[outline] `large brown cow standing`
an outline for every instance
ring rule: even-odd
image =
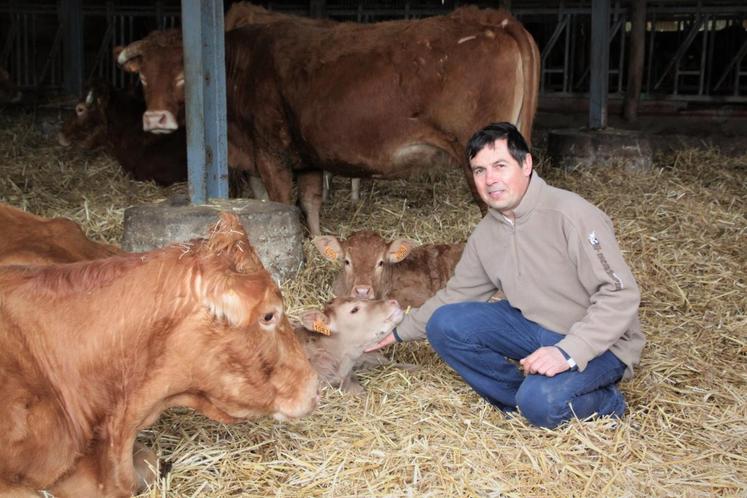
[[[312,235],[319,234],[321,170],[349,177],[396,178],[443,163],[462,166],[474,195],[478,199],[464,152],[466,142],[473,132],[491,121],[511,121],[529,140],[537,102],[539,57],[535,42],[519,23],[506,12],[465,7],[446,15],[411,21],[392,21],[373,24],[311,22],[290,20],[244,26],[225,33],[229,139],[248,152],[273,201],[291,203],[293,173],[299,180],[300,205],[305,212]],[[144,88],[148,110],[144,115],[145,126],[152,132],[175,131],[184,121],[184,80],[181,35],[178,31],[154,32],[144,39],[114,51],[123,69],[139,73]]]
[[[189,406],[218,421],[233,422],[252,416],[271,414],[280,419],[306,415],[317,403],[317,376],[305,356],[285,315],[279,290],[261,264],[236,217],[226,213],[208,238],[145,253],[120,256],[95,261],[33,267],[16,265],[0,267],[0,451],[0,496],[37,496],[34,490],[48,489],[57,497],[126,497],[136,492],[137,477],[133,464],[135,438],[139,429],[154,423],[162,411],[173,406]]]

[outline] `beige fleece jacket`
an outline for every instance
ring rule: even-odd
[[[619,249],[612,224],[607,215],[577,194],[550,186],[534,171],[526,192],[515,212],[515,223],[511,223],[498,211],[491,209],[476,227],[468,240],[463,255],[446,287],[409,315],[396,329],[403,341],[423,339],[427,322],[435,310],[444,304],[465,301],[487,301],[498,289],[502,290],[510,304],[521,311],[526,318],[565,336],[557,345],[573,358],[582,372],[590,360],[610,349],[627,366],[625,378],[632,376],[634,365],[638,364],[645,341],[638,317],[640,293],[634,278]]]

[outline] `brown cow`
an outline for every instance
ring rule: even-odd
[[[336,298],[328,303],[323,310],[311,310],[304,313],[302,317],[303,328],[296,328],[296,333],[311,363],[322,379],[334,386],[338,386],[344,391],[362,395],[364,391],[353,371],[392,363],[379,351],[366,353],[366,349],[374,345],[390,333],[395,326],[400,323],[405,315],[396,300],[360,300],[352,298]]]
[[[492,121],[516,122],[524,136],[530,139],[538,92],[539,55],[535,42],[521,24],[505,12],[464,7],[448,15],[408,21],[391,21],[369,24],[296,21],[289,15],[287,20],[243,26],[225,33],[229,133],[238,134],[242,150],[251,158],[273,201],[291,203],[293,174],[298,177],[300,200],[312,234],[319,234],[321,170],[349,177],[397,178],[407,176],[413,171],[445,164],[462,166],[476,199],[472,175],[463,150],[473,131]],[[184,123],[183,53],[179,31],[153,32],[144,39],[114,50],[118,62],[125,70],[138,73],[143,82],[148,111],[143,115],[149,132],[173,132]]]
[[[125,252],[112,245],[94,242],[87,238],[78,224],[66,218],[48,219],[31,214],[6,204],[0,202],[0,230],[3,234],[0,238],[0,265],[15,264],[25,264],[34,265],[54,263],[66,263],[103,258],[124,253]]]
[[[262,266],[236,216],[224,213],[209,238],[139,254],[129,254],[95,261],[33,267],[16,265],[0,267],[0,383],[3,397],[0,407],[0,496],[32,496],[34,490],[47,489],[58,497],[126,497],[138,490],[133,458],[149,459],[133,453],[137,431],[155,422],[161,412],[172,406],[188,406],[219,422],[236,422],[248,417],[270,414],[279,419],[307,415],[317,404],[318,376],[308,362],[283,311],[283,300],[269,273]]]
[[[77,145],[84,149],[91,149],[101,146],[105,147],[117,160],[124,171],[140,182],[152,180],[160,185],[166,186],[187,180],[187,153],[186,134],[184,128],[171,135],[156,135],[142,131],[142,114],[145,110],[145,103],[142,97],[129,92],[115,89],[106,81],[96,80],[87,85],[85,96],[75,107],[75,115],[65,121],[58,135],[58,143],[63,146]]]
[[[412,241],[404,239],[386,240],[373,231],[358,231],[341,241],[333,236],[320,236],[313,239],[314,245],[324,257],[331,261],[343,263],[343,268],[337,276],[333,285],[333,293],[337,296],[350,296],[365,299],[380,299],[387,298],[396,299],[401,305],[418,307],[441,288],[445,286],[462,254],[464,244],[429,244],[418,246]]]

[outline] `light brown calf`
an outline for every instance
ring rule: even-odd
[[[138,490],[141,479],[132,461],[153,461],[152,453],[133,444],[139,430],[154,423],[164,409],[175,406],[188,406],[215,420],[228,423],[259,415],[272,415],[279,419],[304,416],[317,405],[317,375],[309,363],[283,311],[282,295],[258,258],[236,216],[224,213],[208,238],[140,254],[127,254],[94,261],[40,266],[9,265],[0,268],[0,497],[35,496],[35,490],[47,489],[57,497],[128,497]]]
[[[313,239],[313,243],[322,255],[330,261],[341,262],[343,266],[333,285],[333,291],[336,296],[350,296],[365,299],[377,299],[388,298],[395,299],[403,306],[418,307],[445,285],[451,276],[464,248],[464,244],[430,244],[418,246],[412,241],[404,239],[386,240],[373,231],[360,231],[352,234],[347,239],[339,240],[333,236],[320,236]]]
[[[305,313],[302,318],[303,328],[297,326],[296,333],[311,363],[322,379],[334,386],[338,386],[344,391],[362,394],[364,390],[355,376],[354,370],[391,363],[381,352],[364,353],[365,349],[371,347],[388,334],[402,319],[404,314],[396,300],[360,300],[352,298],[336,298],[328,303],[323,310],[312,310]]]

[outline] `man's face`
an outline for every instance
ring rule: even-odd
[[[470,162],[477,191],[484,202],[489,206],[499,211],[504,215],[512,219],[514,218],[514,210],[523,197],[527,189],[532,169],[532,157],[528,153],[523,164],[519,164],[509,153],[506,139],[499,139],[483,148]]]

